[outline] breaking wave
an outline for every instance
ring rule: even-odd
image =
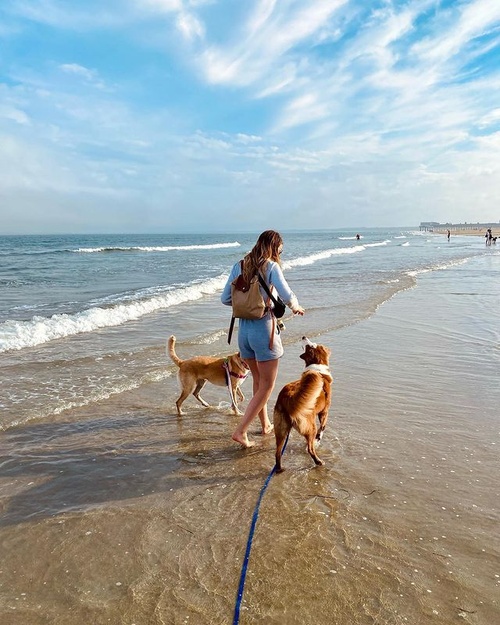
[[[72,314],[56,314],[48,318],[37,316],[28,321],[21,321],[9,320],[0,325],[0,353],[40,345],[55,340],[78,334],[90,332],[104,328],[121,325],[129,321],[136,320],[151,313],[187,302],[196,300],[219,291],[223,288],[227,279],[227,274],[223,274],[200,283],[194,283],[168,291],[152,297],[117,304],[107,307],[97,306]]]

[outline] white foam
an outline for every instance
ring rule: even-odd
[[[41,411],[32,411],[29,418],[23,420],[17,419],[5,424],[0,424],[0,431],[5,431],[11,428],[19,426],[36,419],[44,418],[48,416],[61,414],[66,411],[71,409],[83,407],[106,400],[112,397],[137,388],[147,383],[159,382],[169,377],[173,374],[165,369],[157,372],[151,372],[144,375],[137,379],[131,379],[126,382],[123,382],[109,389],[92,392],[80,396],[78,400],[61,400],[57,399],[53,402],[44,407]]]
[[[388,244],[392,242],[390,240],[386,240],[384,241],[364,244],[365,247],[375,247],[388,245]]]
[[[242,244],[236,241],[234,242],[195,245],[175,246],[132,246],[128,247],[112,246],[89,248],[80,248],[70,251],[78,253],[120,252],[130,252],[134,251],[149,252],[185,251],[200,250],[208,250],[226,248],[238,247]]]
[[[307,256],[298,258],[283,262],[283,268],[286,269],[299,266],[303,266],[313,264],[317,261],[327,259],[333,256],[339,255],[350,254],[360,252],[366,249],[365,245],[353,246],[355,247],[329,249]]]
[[[214,332],[209,333],[198,338],[197,343],[200,344],[204,344],[208,345],[216,342],[227,335],[227,330],[218,330]]]
[[[455,260],[447,263],[442,263],[434,265],[424,268],[407,272],[407,275],[412,276],[416,276],[420,274],[428,273],[433,271],[442,270],[467,263],[471,259],[466,258],[464,259]]]
[[[90,332],[103,328],[121,325],[129,321],[138,319],[151,313],[190,301],[194,301],[222,290],[227,280],[227,274],[223,274],[200,283],[195,283],[166,292],[152,297],[106,307],[95,307],[73,314],[56,314],[48,318],[35,315],[30,321],[19,321],[9,320],[0,325],[0,353],[34,346],[77,334]]]

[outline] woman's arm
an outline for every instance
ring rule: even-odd
[[[289,286],[284,276],[280,266],[276,263],[270,261],[269,265],[268,280],[271,285],[274,286],[279,296],[288,307],[296,314],[304,315],[304,309],[300,306],[297,298]]]
[[[225,305],[231,306],[232,303],[231,298],[231,284],[234,279],[240,275],[241,270],[241,266],[238,261],[233,267],[227,281],[225,286],[221,295],[221,302]]]

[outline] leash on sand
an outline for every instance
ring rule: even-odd
[[[233,625],[238,625],[239,621],[240,611],[243,595],[249,559],[256,525],[258,518],[260,506],[262,500],[265,492],[272,478],[276,471],[276,464],[267,477],[261,489],[253,514],[248,537],[245,554],[243,561],[238,589],[234,614]],[[288,441],[288,434],[282,450],[282,456],[285,451]]]

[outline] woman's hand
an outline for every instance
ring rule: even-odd
[[[298,315],[303,316],[305,313],[305,309],[300,306],[297,306],[292,309],[292,313],[295,315]]]

